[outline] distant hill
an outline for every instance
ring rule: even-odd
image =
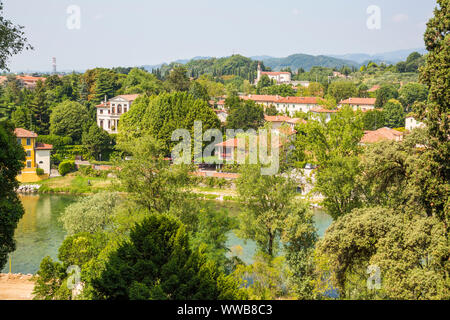
[[[296,71],[297,69],[302,68],[308,72],[313,66],[318,66],[332,68],[340,68],[344,66],[354,67],[358,67],[361,65],[354,61],[322,55],[316,56],[304,54],[294,54],[284,58],[276,58],[270,57],[261,59],[264,63],[265,66],[269,66],[273,70],[277,71],[283,68],[289,67],[292,71]]]
[[[329,56],[341,59],[351,60],[361,64],[366,64],[369,60],[377,63],[383,62],[389,64],[393,64],[397,63],[401,61],[405,61],[409,54],[415,51],[423,55],[427,52],[425,48],[417,48],[413,49],[408,49],[400,50],[389,52],[375,54],[373,55],[361,53],[340,55],[331,55]]]

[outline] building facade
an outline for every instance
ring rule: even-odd
[[[255,84],[256,84],[260,81],[263,75],[267,75],[268,76],[270,80],[274,80],[277,84],[287,84],[291,83],[291,73],[289,72],[262,72],[260,64],[258,64],[257,75],[257,79],[256,77]]]
[[[410,131],[416,128],[421,128],[425,127],[425,124],[422,122],[418,121],[412,116],[407,116],[405,120],[405,129],[409,131]]]
[[[306,113],[310,111],[312,108],[317,107],[319,102],[317,97],[298,97],[294,96],[284,97],[276,95],[248,95],[244,96],[241,96],[241,99],[246,100],[252,100],[261,105],[264,106],[264,109],[273,105],[279,113],[286,114],[293,117],[295,113],[299,111]]]
[[[374,110],[375,106],[376,98],[348,98],[348,99],[340,101],[338,107],[341,108],[345,105],[348,105],[352,107],[354,111],[361,110],[361,111],[365,111]]]
[[[120,95],[103,102],[96,106],[97,110],[97,125],[109,133],[118,133],[118,128],[120,117],[129,110],[133,102],[139,95],[137,94],[133,94],[129,95]]]
[[[26,153],[25,167],[22,169],[21,174],[16,178],[21,182],[35,182],[49,177],[50,173],[50,154],[53,147],[52,145],[37,142],[36,140],[38,136],[36,133],[20,128],[15,128],[15,134],[17,138],[17,142],[22,146]],[[44,174],[38,176],[37,167],[43,170]]]

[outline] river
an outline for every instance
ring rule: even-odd
[[[61,195],[21,195],[20,198],[26,211],[19,223],[15,232],[16,246],[16,250],[10,254],[11,262],[11,271],[14,273],[35,274],[39,268],[40,262],[45,256],[49,256],[53,259],[57,258],[58,249],[65,237],[65,231],[61,223],[58,218],[64,210],[65,207],[77,200],[77,196]],[[245,263],[251,263],[256,247],[254,241],[245,241],[239,238],[231,231],[228,235],[227,246],[242,259]],[[315,223],[318,230],[319,236],[323,235],[326,229],[332,223],[332,218],[323,211],[315,208]],[[217,206],[228,209],[232,214],[236,214],[239,209],[236,204],[223,202],[217,202]],[[9,272],[9,260],[7,264],[1,272]]]

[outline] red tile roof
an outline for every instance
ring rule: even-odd
[[[128,101],[133,101],[140,96],[138,95],[140,94],[128,94],[126,95],[121,95],[117,96],[120,97]],[[114,98],[116,98],[115,96]]]
[[[21,138],[36,138],[38,135],[35,133],[22,128],[16,128],[14,131],[16,137]]]
[[[241,99],[246,100],[252,100],[256,102],[278,103],[295,104],[317,104],[318,102],[318,98],[316,97],[297,97],[295,96],[283,97],[276,95],[249,95],[245,96],[241,96]]]
[[[374,92],[378,90],[379,88],[380,90],[380,86],[378,85],[374,85],[373,87],[368,90],[368,92]]]
[[[53,145],[42,143],[38,142],[35,149],[42,150],[49,150],[53,149]]]
[[[270,122],[287,122],[292,119],[289,117],[281,115],[272,116],[266,115],[265,115],[264,116],[265,121]]]
[[[365,131],[365,133],[361,140],[361,143],[374,143],[386,140],[400,141],[401,139],[402,141],[403,133],[396,130],[385,127],[374,131]]]
[[[376,99],[377,98],[351,98],[344,100],[340,101],[339,105],[340,104],[355,105],[375,105]]]
[[[284,74],[291,74],[288,72],[261,72],[261,75],[270,75],[274,76]]]

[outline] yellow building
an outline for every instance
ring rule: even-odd
[[[16,178],[21,182],[36,182],[48,178],[50,174],[50,153],[53,147],[52,145],[37,142],[36,139],[38,135],[36,133],[20,128],[15,128],[15,134],[17,138],[17,142],[22,145],[26,153],[25,167],[22,169],[21,174]],[[36,171],[37,167],[43,170],[44,174],[38,175]]]

